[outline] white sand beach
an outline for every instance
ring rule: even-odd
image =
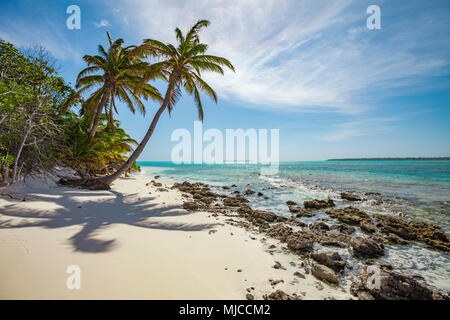
[[[112,187],[112,191],[88,191],[57,186],[53,181],[34,181],[1,192],[0,204],[0,299],[246,299],[247,288],[256,300],[278,289],[290,294],[295,294],[304,299],[347,299],[351,297],[347,290],[330,286],[305,273],[299,257],[283,252],[281,243],[269,238],[265,241],[262,234],[252,234],[244,229],[227,224],[224,216],[213,217],[210,213],[185,211],[182,207],[183,200],[178,190],[159,191],[153,186],[145,184],[152,179],[142,173],[118,180]],[[66,285],[69,275],[66,271],[69,265],[78,265],[81,271],[81,289],[69,290]],[[272,287],[269,279],[285,281]],[[277,260],[283,267],[278,269],[272,268]],[[275,243],[276,249],[270,253],[268,247]],[[297,271],[303,274],[304,278],[293,275]]]

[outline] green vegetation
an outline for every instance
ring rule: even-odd
[[[83,177],[110,173],[126,161],[126,155],[137,143],[121,129],[118,120],[109,125],[106,116],[99,120],[99,130],[91,140],[89,136],[89,117],[75,114],[70,108],[85,103],[75,92],[56,72],[51,56],[43,49],[38,47],[26,52],[21,52],[8,43],[0,39],[0,184],[12,184],[25,175],[51,171],[56,165],[72,167]]]
[[[112,40],[108,32],[109,48],[98,46],[98,55],[82,57],[88,66],[80,72],[74,89],[59,76],[50,55],[41,47],[27,52],[22,52],[0,39],[0,184],[10,184],[29,174],[51,171],[56,165],[74,168],[82,180],[65,181],[70,185],[107,190],[111,183],[131,170],[139,170],[136,161],[152,135],[160,117],[166,109],[171,113],[183,89],[194,98],[199,119],[203,120],[204,113],[200,92],[204,92],[217,103],[217,94],[201,77],[201,72],[213,72],[224,74],[224,67],[234,70],[233,65],[225,58],[206,54],[208,46],[199,40],[199,31],[209,25],[209,21],[200,20],[184,35],[179,28],[175,29],[177,45],[167,44],[157,40],[147,39],[139,46],[125,46],[122,39]],[[120,126],[120,122],[114,119],[114,113],[118,114],[116,99],[120,100],[134,113],[137,109],[144,115],[146,110],[144,102],[150,98],[160,105],[141,143],[137,144]],[[149,82],[158,78],[168,83],[164,98]]]
[[[167,109],[169,113],[172,112],[173,108],[181,94],[181,88],[183,87],[187,93],[194,96],[199,118],[203,121],[203,108],[200,94],[200,90],[204,92],[217,102],[217,96],[215,92],[201,77],[201,72],[206,71],[224,74],[223,65],[234,71],[234,67],[227,59],[220,57],[205,54],[208,48],[206,44],[201,43],[199,39],[199,31],[210,24],[208,20],[200,20],[184,35],[178,27],[175,30],[178,47],[151,39],[144,40],[143,44],[132,51],[132,56],[137,56],[141,57],[152,56],[162,60],[150,66],[145,78],[154,78],[156,73],[164,77],[168,84],[165,96],[161,106],[156,113],[151,123],[147,132],[142,141],[124,165],[117,171],[113,174],[99,179],[102,183],[109,185],[127,171],[137,159],[144,149],[152,134],[162,113]]]

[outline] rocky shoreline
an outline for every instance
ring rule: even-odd
[[[365,265],[360,272],[358,281],[353,281],[349,289],[351,294],[357,299],[394,299],[398,300],[409,299],[449,299],[449,295],[432,290],[422,281],[417,280],[415,276],[402,273],[389,263],[378,263],[378,259],[386,255],[385,245],[403,246],[418,243],[447,255],[450,253],[450,237],[438,227],[432,224],[407,220],[385,214],[370,214],[352,206],[351,204],[362,200],[359,196],[349,193],[342,193],[341,198],[349,202],[349,206],[337,209],[332,199],[315,199],[303,202],[303,207],[292,200],[285,202],[291,213],[290,218],[282,217],[273,212],[251,208],[248,197],[263,197],[264,195],[249,188],[241,194],[236,185],[221,187],[224,192],[213,192],[210,186],[201,182],[192,183],[185,181],[181,183],[174,183],[171,188],[179,190],[184,198],[183,208],[187,210],[207,212],[215,216],[222,215],[226,217],[226,223],[253,231],[278,240],[281,245],[286,245],[288,251],[299,256],[304,262],[305,273],[310,273],[319,280],[333,286],[339,286],[347,271],[352,268],[341,256],[338,252],[316,252],[316,244],[324,247],[345,249],[356,259]],[[263,297],[267,299],[291,300],[300,298],[278,290]],[[375,290],[367,280],[370,276],[369,266],[379,267],[378,286]],[[302,222],[303,218],[313,217],[320,211],[324,211],[328,217],[312,223]],[[151,184],[156,187],[162,187],[161,183],[152,179]],[[251,298],[252,294],[247,294],[247,299]]]

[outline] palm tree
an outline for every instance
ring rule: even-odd
[[[160,108],[157,111],[151,123],[147,132],[142,141],[125,163],[118,171],[111,175],[98,179],[108,186],[128,170],[137,159],[144,149],[152,134],[161,115],[167,109],[170,114],[173,108],[181,94],[181,86],[185,89],[187,93],[193,95],[198,112],[199,119],[203,122],[203,108],[200,94],[200,90],[204,92],[208,95],[217,103],[217,96],[214,90],[201,77],[201,72],[204,71],[216,72],[224,75],[224,66],[234,71],[233,65],[225,58],[205,54],[208,48],[206,44],[200,43],[198,34],[201,28],[209,26],[209,21],[205,20],[199,20],[184,36],[180,29],[176,28],[175,31],[178,42],[177,48],[171,44],[166,44],[157,40],[149,39],[144,40],[142,45],[134,49],[132,54],[139,57],[151,55],[162,58],[162,61],[153,64],[145,77],[147,79],[154,73],[158,71],[165,76],[168,85],[165,96]]]
[[[76,96],[93,87],[100,86],[97,90],[93,92],[83,105],[84,112],[91,120],[89,131],[89,140],[93,138],[97,129],[101,116],[103,112],[107,115],[109,124],[114,128],[113,110],[118,113],[115,102],[115,97],[124,102],[133,113],[135,113],[135,105],[141,113],[145,115],[145,108],[141,98],[142,96],[146,101],[149,97],[160,102],[162,101],[162,97],[157,89],[146,82],[142,81],[144,73],[149,67],[148,63],[142,61],[135,56],[131,57],[130,53],[135,46],[123,47],[124,39],[119,39],[112,41],[109,33],[107,33],[110,46],[107,52],[101,44],[98,48],[99,55],[92,56],[87,54],[83,58],[88,65],[85,69],[80,72],[77,78],[76,87],[78,90]],[[146,73],[146,80],[152,78],[163,77],[159,73]],[[95,72],[100,72],[99,74],[91,75]]]

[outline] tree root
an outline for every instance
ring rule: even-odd
[[[71,179],[61,178],[58,182],[58,184],[75,188],[78,188],[90,190],[109,190],[111,189],[109,185],[103,182],[98,179]]]

